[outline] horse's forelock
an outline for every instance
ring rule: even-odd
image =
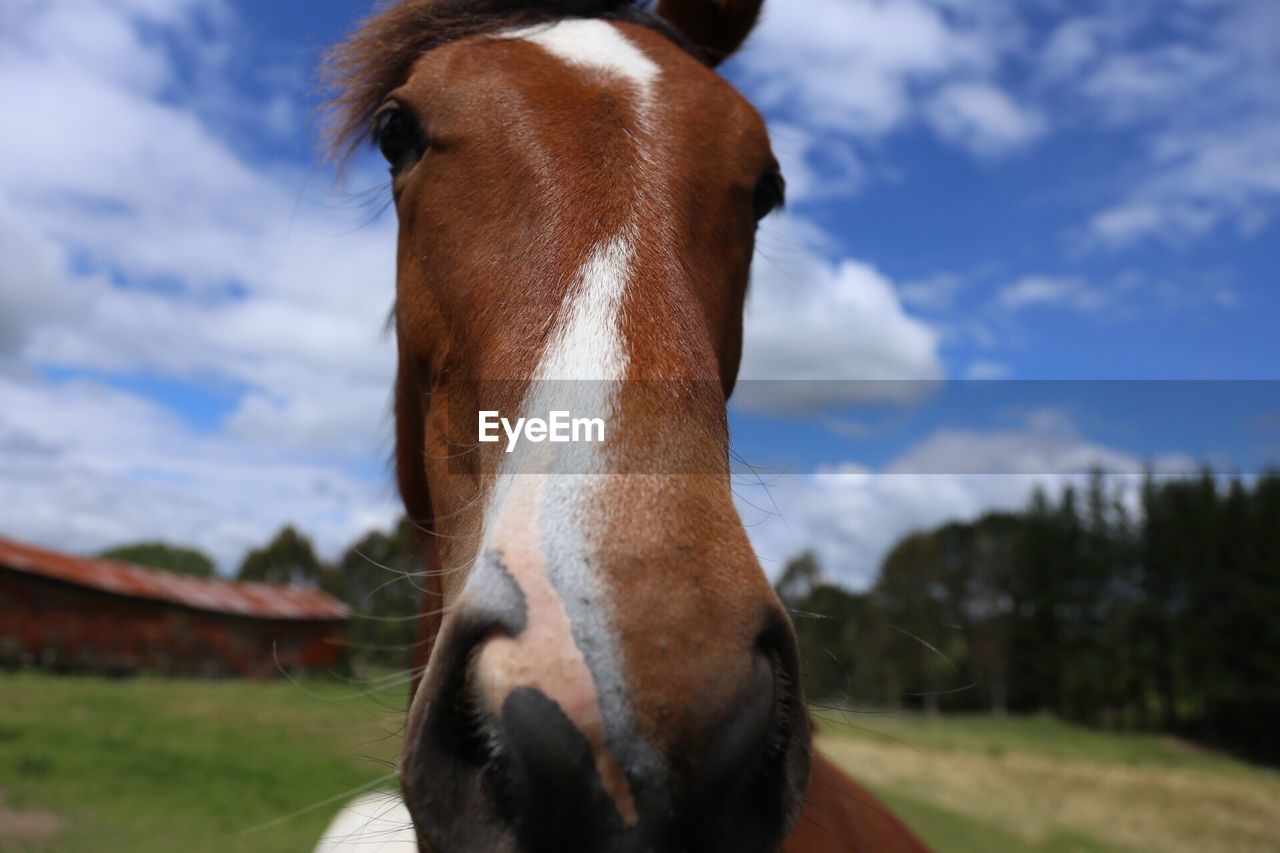
[[[567,18],[588,17],[630,20],[657,30],[705,62],[699,50],[669,24],[651,14],[637,0],[435,0],[399,0],[368,17],[348,38],[327,53],[323,78],[333,95],[327,103],[329,154],[342,164],[367,137],[374,114],[388,93],[404,83],[414,62],[424,53],[458,39],[501,30],[525,27]]]

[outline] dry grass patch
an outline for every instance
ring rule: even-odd
[[[1146,850],[1179,851],[1274,851],[1280,849],[1280,779],[1273,774],[1244,772],[1223,774],[1196,769],[1122,763],[999,750],[930,750],[906,743],[832,737],[822,739],[822,748],[843,767],[871,786],[905,793],[951,811],[987,821],[1036,846],[1063,832],[1077,833],[1114,846]]]
[[[9,805],[6,792],[0,788],[0,850],[19,850],[48,842],[60,833],[64,824],[63,819],[53,811],[41,810],[18,809]]]

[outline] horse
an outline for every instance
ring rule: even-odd
[[[407,515],[421,531],[423,603],[399,776],[416,843],[426,851],[723,851],[922,850],[920,842],[866,791],[814,752],[792,624],[757,561],[732,498],[726,406],[738,375],[749,270],[758,222],[784,203],[785,184],[761,116],[714,68],[740,47],[757,22],[763,0],[538,0],[400,0],[369,17],[330,55],[335,149],[342,158],[370,140],[386,159],[399,227],[393,324],[398,360],[393,396],[396,481]],[[526,426],[520,449],[482,435],[485,414],[537,418],[557,409],[599,415],[601,440],[555,444]]]

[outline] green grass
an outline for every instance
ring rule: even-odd
[[[1012,833],[998,823],[957,813],[938,806],[924,799],[918,799],[893,789],[876,790],[893,813],[910,826],[935,849],[949,853],[986,853],[1023,850],[1050,853],[1064,853],[1068,851],[1106,851],[1123,849],[1102,844],[1097,839],[1071,831],[1059,830],[1041,840],[1031,841]]]
[[[67,851],[309,851],[340,804],[364,786],[378,785],[399,750],[405,688],[372,693],[332,681],[262,683],[65,678],[0,674],[0,850]],[[820,742],[827,753],[872,790],[940,852],[960,853],[1170,850],[1280,850],[1280,776],[1170,738],[1095,732],[1045,717],[1008,718],[860,715],[821,729]]]
[[[331,681],[254,683],[139,679],[122,681],[0,674],[0,850],[117,851],[289,851],[310,849],[348,793],[388,775],[398,749],[405,698],[404,688],[373,693]],[[335,797],[330,804],[295,813]]]
[[[969,851],[1280,850],[1280,775],[1169,737],[1101,732],[1071,725],[1047,716],[1020,717],[872,715],[864,713],[822,723],[819,740],[829,755],[874,791],[930,844],[940,851]]]

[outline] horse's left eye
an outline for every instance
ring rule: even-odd
[[[406,110],[393,102],[382,108],[374,117],[372,136],[388,164],[393,175],[417,162],[425,153],[427,146],[427,140],[418,121]]]
[[[775,209],[781,208],[785,202],[785,181],[779,170],[775,167],[765,172],[760,178],[753,193],[753,203],[755,219],[758,222]]]

